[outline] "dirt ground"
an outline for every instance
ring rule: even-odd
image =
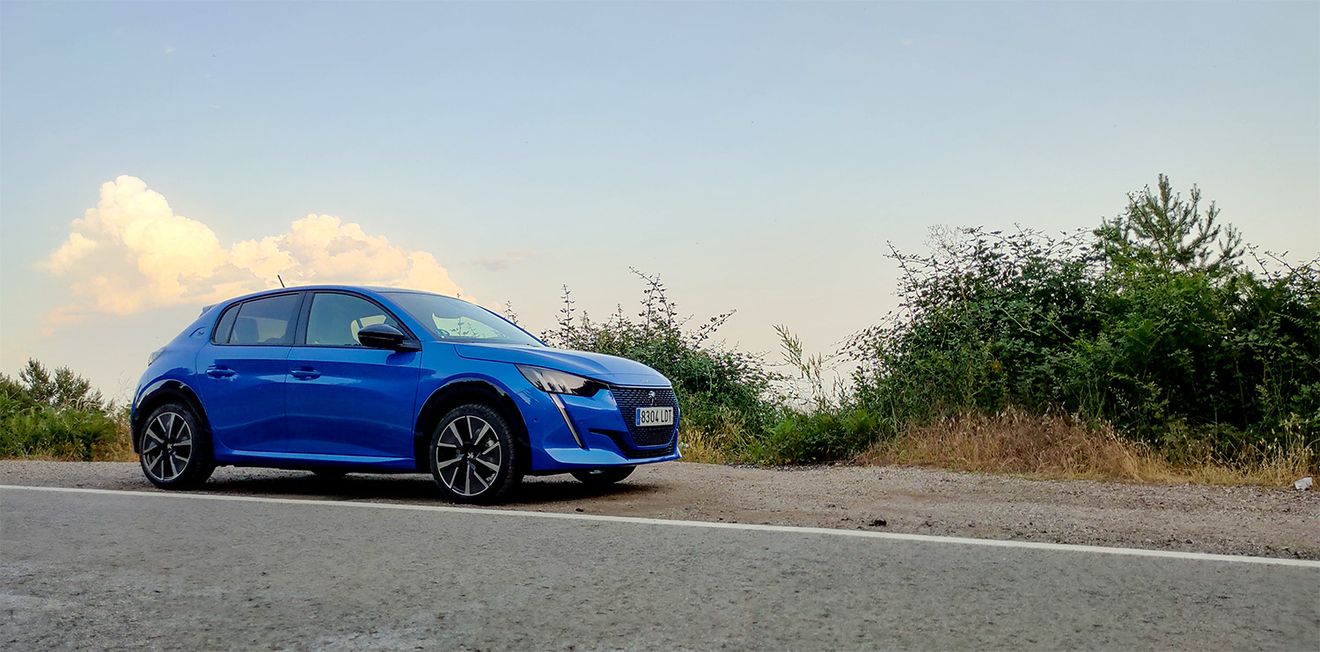
[[[1320,559],[1320,492],[1242,487],[1154,486],[1077,481],[1043,481],[907,467],[824,466],[775,469],[684,463],[671,463],[641,468],[620,486],[594,491],[565,476],[529,478],[504,508],[692,520],[808,526],[1221,553]],[[354,475],[328,482],[305,472],[221,468],[202,490],[212,493],[418,503],[441,501],[428,475]],[[26,461],[0,461],[0,484],[152,490],[135,464]]]

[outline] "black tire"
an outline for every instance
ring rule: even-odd
[[[453,502],[479,504],[488,504],[500,500],[522,480],[522,451],[511,427],[499,411],[482,404],[465,404],[450,411],[436,423],[428,447],[428,466],[437,485],[445,497]]]
[[[157,487],[174,490],[195,488],[203,484],[214,471],[213,451],[208,430],[189,406],[181,403],[167,403],[153,410],[143,422],[139,443],[139,461],[145,477]]]
[[[636,466],[620,466],[576,471],[571,472],[572,476],[586,485],[596,487],[602,487],[615,484],[623,480],[632,474]]]

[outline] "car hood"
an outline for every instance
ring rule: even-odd
[[[464,358],[544,367],[575,374],[612,384],[631,386],[670,386],[670,382],[660,373],[643,364],[624,358],[602,354],[563,349],[517,345],[460,343],[454,345],[457,354]]]

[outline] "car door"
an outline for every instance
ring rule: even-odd
[[[401,352],[363,347],[356,338],[358,329],[382,322],[408,332],[387,309],[362,295],[333,291],[317,291],[309,297],[297,338],[288,360],[288,417],[290,450],[295,453],[386,458],[410,458],[413,454],[413,420],[421,352]]]
[[[197,391],[203,403],[215,442],[225,448],[240,452],[275,452],[284,450],[286,435],[286,384],[288,359],[294,339],[303,293],[293,292],[253,299],[228,307],[218,321],[210,342],[199,351]]]

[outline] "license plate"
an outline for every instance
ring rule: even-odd
[[[638,407],[636,417],[636,425],[640,427],[673,425],[674,421],[673,407]]]

